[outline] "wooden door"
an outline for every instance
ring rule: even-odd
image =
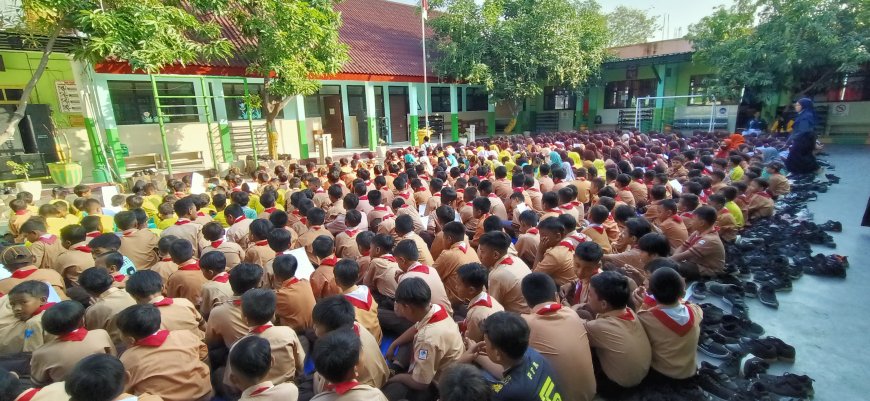
[[[341,95],[324,95],[323,98],[324,105],[322,122],[324,133],[329,133],[332,137],[332,144],[334,148],[341,148],[346,147],[342,110]]]
[[[401,142],[409,140],[407,115],[409,111],[408,108],[408,99],[407,95],[393,95],[391,94],[389,98],[390,104],[390,122],[393,142]]]

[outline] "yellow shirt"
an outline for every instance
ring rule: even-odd
[[[157,229],[164,230],[169,227],[175,224],[175,222],[178,220],[177,217],[173,217],[162,220],[156,223]]]
[[[597,169],[598,177],[600,177],[604,178],[606,175],[606,166],[604,160],[600,159],[597,159],[593,161],[593,166]]]
[[[568,156],[572,161],[573,163],[573,167],[581,167],[582,165],[582,161],[581,157],[578,153],[574,152],[570,152],[569,151]]]
[[[59,237],[61,229],[71,224],[76,224],[79,222],[77,220],[71,223],[68,219],[64,218],[54,217],[49,217],[45,219],[47,232],[51,234]]]
[[[255,210],[255,211],[258,215],[264,211],[266,209],[260,204],[259,199],[259,195],[254,194],[250,194],[250,200],[248,206]]]
[[[730,201],[725,204],[726,208],[734,217],[737,227],[744,227],[744,218],[741,210],[737,204],[732,201]]]
[[[731,170],[729,176],[732,182],[738,181],[742,179],[744,175],[744,171],[741,166],[736,166],[735,168]]]
[[[114,220],[112,216],[108,216],[101,214],[94,214],[94,216],[99,216],[101,222],[102,228],[102,233],[111,233],[115,231],[115,227]]]
[[[155,209],[162,203],[163,197],[159,195],[154,194],[154,195],[143,196],[143,203],[151,203]]]
[[[213,217],[213,221],[220,223],[222,227],[226,228],[230,227],[226,219],[226,217],[222,210]]]

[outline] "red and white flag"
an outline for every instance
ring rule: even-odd
[[[423,19],[428,19],[428,0],[421,0],[422,15]]]

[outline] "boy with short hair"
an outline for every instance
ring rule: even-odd
[[[173,204],[168,202],[163,202],[157,207],[158,213],[157,218],[155,218],[156,226],[157,229],[161,230],[161,234],[162,236],[162,231],[174,225],[175,222],[177,222],[177,218],[174,213]]]
[[[113,280],[113,286],[121,289],[125,288],[127,276],[122,273],[121,270],[124,264],[124,256],[118,252],[112,251],[100,255],[95,258],[94,266],[100,268],[104,269],[109,273]]]
[[[230,270],[242,262],[244,251],[239,244],[227,240],[226,231],[218,222],[210,222],[203,225],[202,233],[205,240],[209,241],[209,245],[202,248],[202,254],[215,251],[223,253],[226,261],[226,268]]]
[[[311,401],[387,401],[386,397],[378,388],[357,382],[356,368],[360,360],[362,347],[360,339],[352,330],[346,329],[333,331],[318,341],[314,350],[314,363],[317,371],[330,385],[328,390],[315,396]]]
[[[102,228],[102,233],[110,233],[114,232],[114,222],[112,216],[109,216],[103,213],[102,203],[98,199],[90,198],[85,201],[84,210],[88,216],[97,216],[100,220],[100,224]]]
[[[549,275],[556,281],[557,285],[562,285],[572,280],[574,276],[573,269],[573,254],[575,246],[572,242],[564,240],[567,233],[564,224],[556,217],[551,217],[539,222],[538,229],[540,230],[541,242],[533,269],[534,272],[541,272]]]
[[[646,211],[643,216],[650,221],[658,221],[661,210],[660,203],[665,199],[666,193],[666,187],[662,185],[655,185],[650,189],[649,194],[650,198],[652,202],[647,206]]]
[[[662,234],[666,236],[672,249],[676,249],[683,245],[688,238],[689,234],[682,218],[677,213],[678,207],[675,201],[670,199],[661,201],[661,211],[658,218],[655,222]]]
[[[299,390],[292,381],[287,381],[277,384],[267,378],[276,365],[274,357],[271,352],[271,346],[268,340],[254,336],[249,336],[241,340],[235,345],[229,355],[229,366],[231,370],[229,378],[232,384],[242,390],[240,401],[292,401],[298,398]]]
[[[521,260],[508,254],[511,243],[510,238],[505,232],[488,232],[482,236],[478,251],[482,264],[489,269],[488,284],[489,295],[496,299],[506,310],[515,313],[529,313],[530,310],[522,294],[520,282],[530,271],[529,267]]]
[[[49,294],[49,286],[41,281],[29,280],[18,284],[10,290],[8,296],[9,305],[14,316],[20,321],[24,323],[21,342],[22,346],[17,352],[33,352],[44,344],[54,340],[55,336],[44,331],[42,323],[42,316],[44,312],[55,304],[47,301]]]
[[[10,246],[0,250],[0,262],[11,275],[4,279],[0,280],[0,296],[8,294],[12,288],[21,283],[28,280],[33,280],[49,283],[62,299],[66,299],[65,286],[64,279],[56,271],[49,269],[40,269],[34,263],[34,257],[31,252],[32,248],[28,248],[24,246]]]
[[[357,234],[354,241],[361,256],[356,259],[360,267],[360,274],[361,278],[366,277],[368,273],[372,259],[371,250],[372,241],[375,236],[375,234],[369,231],[364,231]]]
[[[229,225],[226,231],[225,235],[228,241],[235,242],[243,249],[247,248],[249,240],[250,225],[252,224],[253,220],[247,218],[242,207],[236,204],[231,204],[225,208],[223,212]]]
[[[275,281],[280,286],[276,291],[276,316],[278,323],[292,328],[300,336],[313,327],[311,312],[316,302],[308,280],[295,278],[298,263],[295,257],[291,255],[279,254],[275,259],[272,265]]]
[[[589,299],[590,281],[592,277],[600,272],[604,255],[603,251],[600,246],[593,242],[585,242],[578,245],[573,255],[573,259],[574,271],[577,279],[563,285],[560,289],[560,295],[575,311],[586,310]]]
[[[723,187],[720,192],[726,199],[725,207],[731,214],[735,220],[738,229],[743,228],[745,221],[744,216],[742,211],[735,201],[739,194],[739,192],[736,187],[731,186]]]
[[[486,292],[487,278],[487,271],[485,267],[479,263],[470,263],[462,265],[458,268],[457,275],[460,281],[459,294],[462,298],[470,300],[465,319],[460,324],[460,329],[464,336],[475,342],[483,341],[483,334],[481,329],[481,325],[490,315],[505,310],[500,303]]]
[[[98,268],[89,268],[83,272],[80,278],[80,284],[94,300],[84,313],[84,327],[89,330],[106,330],[114,344],[120,344],[124,341],[122,335],[116,324],[116,317],[119,312],[128,307],[136,304],[135,300],[124,290],[113,286],[114,281],[106,270]]]
[[[9,220],[9,231],[16,240],[16,242],[20,242],[21,234],[21,227],[25,222],[34,217],[34,213],[27,209],[27,204],[22,200],[16,199],[9,202],[10,209],[13,210]]]
[[[201,247],[205,242],[201,232],[202,226],[192,221],[196,218],[196,207],[193,201],[189,196],[176,201],[173,206],[173,209],[178,218],[172,226],[166,228],[161,232],[161,236],[172,235],[188,241],[194,249],[194,255],[199,255]]]
[[[383,336],[378,318],[378,305],[367,285],[356,285],[359,280],[359,266],[355,261],[347,259],[342,259],[336,265],[334,269],[335,280],[343,295],[354,307],[356,320],[371,333],[376,339],[380,343]]]
[[[58,386],[64,394],[56,397],[68,396],[71,401],[87,400],[92,401],[136,400],[141,401],[159,401],[163,398],[147,393],[142,393],[136,396],[124,392],[127,379],[124,365],[117,357],[106,354],[94,354],[81,359],[73,368],[65,382],[59,382],[44,388],[34,397],[33,401],[42,400],[41,396],[53,387]],[[47,398],[55,395],[44,394]]]
[[[209,367],[203,362],[208,355],[206,346],[193,334],[185,330],[174,331],[162,329],[161,312],[154,305],[134,305],[122,311],[118,316],[118,325],[125,337],[131,340],[132,344],[120,357],[129,378],[125,391],[137,394],[148,392],[159,396],[166,401],[205,401],[210,399],[212,394]]]
[[[233,293],[229,280],[229,275],[226,271],[226,260],[223,253],[216,251],[211,251],[203,254],[199,262],[199,266],[203,275],[207,281],[202,286],[201,297],[202,301],[198,309],[206,321],[211,311],[215,306],[224,302],[231,297]]]
[[[761,178],[754,178],[749,184],[746,192],[748,197],[744,215],[746,216],[747,220],[751,222],[760,218],[769,217],[774,214],[774,202],[770,193],[767,192],[769,185],[767,181]]]
[[[658,304],[647,310],[640,311],[637,315],[644,328],[650,343],[652,351],[650,377],[660,381],[662,377],[681,380],[693,377],[697,369],[696,356],[701,322],[703,318],[703,310],[695,304],[679,302],[685,291],[683,279],[677,271],[667,267],[661,267],[653,273],[649,281],[649,290]]]
[[[588,304],[597,318],[584,322],[591,348],[597,357],[594,366],[598,393],[606,397],[618,396],[628,388],[636,387],[647,375],[651,361],[651,347],[642,323],[635,312],[628,306],[631,294],[630,282],[628,278],[614,271],[605,271],[590,278],[589,287]]]
[[[421,264],[418,260],[419,256],[416,244],[411,240],[402,240],[393,249],[393,253],[397,263],[404,273],[400,274],[397,278],[397,283],[400,285],[402,281],[415,277],[420,278],[426,283],[430,291],[431,301],[442,306],[449,314],[453,314],[452,304],[439,274],[434,268]]]
[[[466,299],[461,297],[459,294],[461,284],[457,274],[459,267],[469,263],[480,263],[477,252],[470,248],[469,244],[463,240],[465,237],[465,230],[462,224],[454,221],[446,224],[442,230],[444,238],[444,242],[447,249],[440,254],[433,267],[438,273],[444,286],[447,291],[448,297],[454,308],[464,303]]]
[[[304,374],[304,368],[305,352],[296,333],[288,326],[273,326],[272,320],[276,310],[276,297],[272,289],[253,289],[242,295],[242,315],[250,330],[249,334],[234,345],[230,351],[231,356],[241,342],[255,336],[267,340],[270,345],[271,354],[275,362],[263,377],[274,384],[293,383],[295,376]],[[229,371],[230,377],[237,371],[231,362]],[[245,390],[241,386],[239,390]]]
[[[696,230],[683,245],[675,251],[671,258],[680,264],[680,273],[689,281],[703,277],[707,278],[714,277],[725,270],[725,251],[724,246],[715,226],[718,215],[714,209],[708,206],[702,206],[696,210]]]
[[[140,228],[135,213],[131,211],[121,211],[114,216],[115,223],[122,232],[121,243],[119,250],[122,254],[128,257],[136,268],[140,270],[149,268],[158,262],[157,252],[159,237],[155,234],[146,228]]]
[[[536,227],[538,223],[538,216],[536,212],[532,210],[525,210],[520,214],[517,222],[519,226],[519,233],[515,246],[519,258],[528,265],[534,263],[540,244],[540,240],[539,231]]]
[[[243,263],[232,270],[229,274],[229,282],[232,288],[233,296],[213,308],[208,319],[205,342],[209,345],[209,349],[213,349],[217,345],[223,345],[229,348],[238,340],[246,335],[249,330],[247,325],[242,316],[241,301],[241,296],[248,291],[258,287],[264,270],[258,265]]]
[[[315,258],[319,261],[319,265],[311,275],[310,281],[315,299],[319,299],[334,295],[341,295],[341,290],[335,280],[334,269],[338,259],[334,253],[334,241],[331,236],[322,235],[316,238],[311,245]]]
[[[306,249],[306,253],[312,264],[316,266],[320,264],[321,258],[316,256],[313,248],[313,244],[318,237],[325,236],[334,241],[334,237],[331,232],[323,226],[325,216],[325,212],[321,209],[317,208],[309,209],[306,215],[306,226],[308,230],[299,236],[298,245]]]
[[[101,220],[99,216],[85,216],[80,221],[81,225],[85,228],[86,232],[86,237],[89,239],[94,239],[102,234],[102,224]]]
[[[725,242],[732,242],[736,240],[738,229],[734,216],[730,212],[725,206],[726,202],[727,202],[724,196],[720,194],[712,194],[709,198],[709,205],[717,211],[716,228],[718,226],[720,238]]]
[[[199,306],[202,302],[202,287],[208,281],[202,274],[198,261],[194,257],[195,250],[189,242],[183,239],[172,242],[169,248],[169,252],[173,262],[178,265],[178,270],[172,274],[166,284],[166,293],[169,298],[185,298],[195,305]]]
[[[78,276],[86,269],[93,266],[94,262],[90,247],[87,246],[85,229],[80,225],[71,225],[61,229],[61,244],[66,250],[56,258],[53,266],[54,270],[61,274],[67,282],[67,286],[73,285],[77,285]]]
[[[612,249],[610,240],[603,226],[603,224],[609,216],[609,211],[605,206],[597,205],[590,208],[589,217],[590,224],[581,232],[601,247],[604,253],[611,253]]]
[[[167,282],[170,276],[178,270],[178,265],[173,262],[169,252],[171,244],[180,238],[170,235],[161,237],[158,241],[158,251],[159,261],[149,269],[147,269],[158,273],[163,281],[163,282]]]
[[[275,251],[270,248],[268,242],[269,231],[273,229],[272,223],[268,220],[264,219],[256,219],[250,224],[249,239],[249,245],[245,253],[244,262],[258,265],[263,267],[275,257]]]
[[[335,240],[336,256],[340,258],[354,259],[355,260],[362,256],[359,248],[356,239],[361,232],[361,230],[349,228],[337,234]],[[348,210],[345,215],[345,220],[347,227],[356,227],[361,223],[362,217],[361,213],[357,210]]]
[[[418,277],[412,277],[401,280],[397,289],[395,306],[397,314],[415,323],[414,329],[406,332],[394,344],[402,345],[411,342],[413,351],[407,373],[400,373],[390,378],[383,389],[389,400],[410,399],[434,399],[434,395],[430,391],[430,386],[437,381],[447,367],[459,360],[465,349],[459,329],[445,308],[432,302],[432,294],[425,280]]]
[[[769,184],[768,191],[773,197],[775,199],[790,192],[790,184],[788,180],[781,172],[784,167],[782,163],[778,162],[772,162],[765,167],[766,171],[768,174],[768,180]]]
[[[161,316],[161,327],[174,331],[179,330],[188,330],[200,339],[204,338],[205,321],[194,305],[188,300],[184,298],[163,297],[164,285],[159,274],[148,269],[137,273],[129,278],[125,290],[133,297],[137,304],[151,304],[158,308]]]
[[[62,301],[45,311],[42,320],[44,330],[56,339],[46,343],[33,352],[31,360],[31,377],[35,384],[47,384],[64,381],[71,372],[76,363],[85,357],[94,354],[104,354],[115,355],[116,351],[112,340],[107,332],[101,329],[88,330],[81,326],[85,312],[84,307],[76,301]]]

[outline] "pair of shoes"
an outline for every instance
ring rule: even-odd
[[[799,375],[788,373],[783,374],[785,375],[780,376],[760,374],[755,384],[759,384],[765,388],[770,392],[778,395],[803,398],[809,398],[814,395],[813,380],[809,377],[805,375]]]
[[[706,288],[710,294],[715,295],[722,298],[725,303],[731,306],[744,304],[743,290],[738,285],[732,284],[725,284],[714,281],[706,282]]]
[[[714,396],[720,399],[727,400],[734,397],[739,389],[736,384],[731,381],[726,375],[720,375],[716,373],[716,370],[710,369],[705,369],[702,367],[698,372],[696,379],[696,383],[701,389]]]
[[[717,325],[721,322],[723,317],[726,316],[724,311],[720,308],[715,305],[707,303],[703,303],[699,305],[703,311],[702,326],[713,326]]]
[[[757,357],[753,357],[745,361],[743,368],[743,377],[746,379],[751,379],[756,378],[760,374],[765,374],[770,367],[769,363]]]
[[[740,347],[739,343],[724,345],[718,342],[713,338],[714,336],[702,331],[698,343],[698,350],[708,356],[719,359],[726,359],[732,356],[732,352],[727,346],[734,346],[739,349]]]
[[[726,346],[731,352],[743,355],[747,354],[751,354],[769,363],[779,360],[786,362],[794,362],[796,354],[795,348],[776,337],[771,336],[761,339],[741,338],[739,344],[727,344]]]
[[[776,294],[776,289],[768,284],[762,284],[758,291],[758,298],[760,302],[766,306],[778,309],[779,303]]]
[[[822,230],[824,231],[837,232],[842,232],[842,224],[838,221],[829,220],[817,226]]]
[[[760,325],[751,321],[749,318],[741,318],[734,315],[727,315],[722,317],[721,322],[722,326],[735,326],[739,328],[739,331],[743,337],[756,338],[764,334],[764,328]]]

